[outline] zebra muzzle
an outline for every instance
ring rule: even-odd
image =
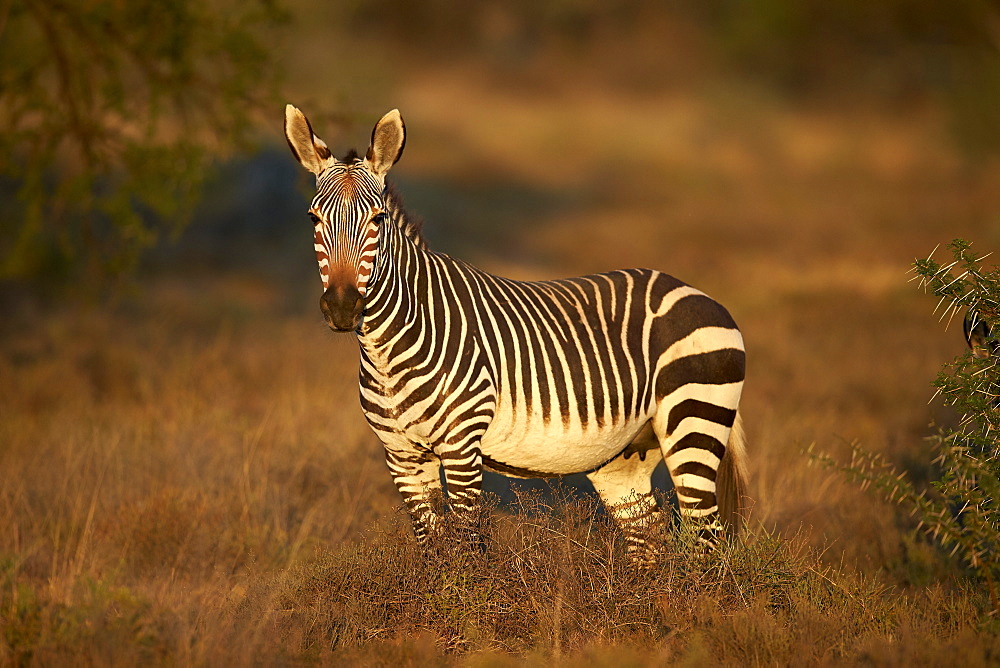
[[[326,290],[320,300],[320,306],[329,327],[335,331],[354,331],[360,326],[363,312],[363,300],[361,294],[354,285],[347,284],[345,285],[333,285]]]

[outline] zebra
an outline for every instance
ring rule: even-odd
[[[975,358],[986,359],[997,354],[1000,345],[993,335],[991,326],[980,314],[975,308],[970,308],[966,313],[963,322],[963,330],[967,343]]]
[[[321,310],[331,330],[356,333],[360,346],[360,398],[364,416],[384,446],[387,466],[410,516],[417,544],[427,549],[441,529],[441,511],[433,496],[446,496],[449,518],[472,519],[480,501],[483,468],[516,478],[549,478],[584,472],[620,528],[634,560],[650,559],[645,538],[665,520],[651,488],[651,472],[663,460],[673,482],[682,521],[693,522],[705,550],[725,536],[738,534],[744,521],[748,458],[738,406],[746,374],[743,336],[727,310],[702,292],[669,275],[649,269],[630,269],[560,280],[524,282],[491,275],[462,261],[427,249],[417,219],[406,212],[386,173],[402,157],[406,128],[398,109],[387,112],[374,127],[366,155],[353,152],[338,160],[299,109],[286,106],[285,135],[295,159],[316,177],[316,193],[309,210],[322,285]],[[635,438],[650,424],[656,439]]]

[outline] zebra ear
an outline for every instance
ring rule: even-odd
[[[285,111],[285,136],[292,153],[301,164],[309,171],[318,175],[325,169],[327,161],[334,158],[326,143],[314,134],[307,118],[301,111],[289,103]]]
[[[393,109],[382,117],[373,129],[371,143],[366,156],[365,161],[371,170],[378,176],[384,176],[388,171],[401,157],[405,143],[405,125],[397,108]]]

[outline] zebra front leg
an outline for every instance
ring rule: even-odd
[[[414,535],[419,546],[423,549],[427,549],[438,526],[438,512],[435,508],[435,503],[441,501],[440,459],[431,452],[416,451],[404,453],[396,452],[386,449],[386,460],[394,482],[410,515]]]
[[[482,459],[478,444],[467,443],[462,446],[444,449],[439,453],[443,468],[449,508],[451,515],[450,520],[462,541],[484,550],[480,511],[480,505],[482,482]]]

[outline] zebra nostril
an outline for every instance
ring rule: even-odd
[[[320,300],[320,305],[321,311],[326,319],[329,321],[331,317],[331,309],[325,293]]]

